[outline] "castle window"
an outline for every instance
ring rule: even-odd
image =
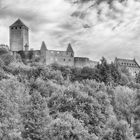
[[[20,27],[19,27],[20,29],[22,28]]]
[[[65,62],[65,59],[64,60]]]
[[[15,29],[13,27],[10,29]]]
[[[14,28],[17,29],[17,27]]]

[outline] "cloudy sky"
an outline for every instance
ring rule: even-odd
[[[140,4],[139,0],[78,0],[78,4],[75,0],[0,0],[0,44],[9,44],[9,27],[13,22],[19,18],[30,28],[30,48],[39,49],[43,40],[46,42],[48,49],[52,49],[65,50],[69,41],[72,45],[76,56],[83,56],[88,57],[93,60],[99,60],[103,56],[109,60],[113,60],[116,56],[123,58],[136,58],[140,63]]]

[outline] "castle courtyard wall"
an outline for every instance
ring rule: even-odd
[[[70,66],[74,66],[74,57],[73,57],[68,53],[64,51],[56,51],[52,50],[54,51],[48,50],[50,51],[46,51],[46,64],[48,65],[53,63],[57,63],[61,65]]]

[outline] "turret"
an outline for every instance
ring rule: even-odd
[[[69,43],[66,51],[68,51],[66,52],[72,56],[70,57],[74,57],[74,52],[70,43]]]
[[[27,43],[26,43],[24,47],[25,47],[25,51],[28,51],[29,49],[29,47]]]
[[[43,40],[40,51],[41,53],[41,60],[44,64],[46,61],[46,54],[47,48],[45,42]]]
[[[47,48],[46,45],[44,41],[42,41],[41,50],[45,50],[46,52]]]

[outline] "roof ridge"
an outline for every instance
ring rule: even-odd
[[[126,60],[133,60],[134,62],[134,59],[130,59],[124,58],[117,58],[115,59]]]

